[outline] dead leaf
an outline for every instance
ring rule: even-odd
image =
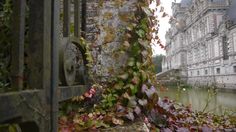
[[[112,123],[116,125],[123,125],[124,123],[125,122],[121,119],[118,119],[114,117],[112,119]]]

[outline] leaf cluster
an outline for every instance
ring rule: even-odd
[[[0,5],[2,8],[0,11],[0,39],[1,37],[0,42],[0,88],[5,88],[9,86],[9,76],[10,58],[10,46],[12,42],[11,35],[11,25],[12,7],[12,1],[10,0],[6,0],[1,3],[3,5]]]

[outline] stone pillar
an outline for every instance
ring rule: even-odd
[[[123,39],[127,25],[130,23],[130,19],[134,16],[136,9],[137,0],[110,0],[102,1],[92,0],[88,0],[87,6],[87,32],[86,39],[90,44],[90,45],[94,59],[94,66],[93,70],[94,74],[99,81],[107,81],[107,79],[110,79],[118,73],[126,63],[127,54],[119,51],[120,47],[123,43]]]

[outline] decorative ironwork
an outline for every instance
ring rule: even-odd
[[[11,68],[11,87],[14,88],[14,92],[10,92],[0,93],[0,124],[13,123],[17,123],[19,128],[21,131],[28,132],[53,132],[57,131],[57,120],[58,102],[83,94],[88,87],[86,84],[87,82],[85,52],[80,43],[81,32],[85,33],[86,27],[86,10],[80,10],[82,9],[86,9],[86,0],[63,0],[63,36],[60,36],[60,7],[61,9],[60,1],[56,0],[13,0],[13,22],[11,26],[12,27],[13,39],[11,55],[12,59]],[[25,74],[26,64],[27,66],[27,78],[25,78]],[[69,15],[73,10],[74,18]],[[61,86],[58,86],[60,77]],[[24,84],[24,83],[27,83],[27,91]],[[73,28],[74,33],[69,32]],[[26,20],[26,14],[30,14],[29,15]],[[28,37],[26,48],[26,37]],[[27,31],[28,36],[24,36]],[[25,56],[27,51],[27,59]]]

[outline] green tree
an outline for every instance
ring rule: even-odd
[[[162,72],[162,60],[164,56],[165,55],[159,54],[161,55],[157,55],[153,57],[153,62],[155,66],[155,72],[157,73]]]

